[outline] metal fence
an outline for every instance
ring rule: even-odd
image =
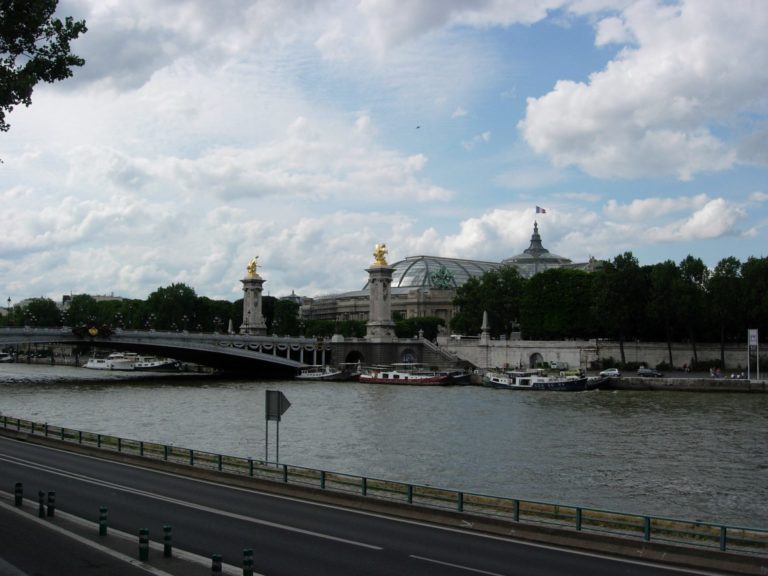
[[[617,512],[606,510],[492,496],[366,477],[225,455],[77,430],[2,415],[0,422],[3,428],[111,451],[270,481],[408,504],[431,509],[448,510],[531,525],[540,525],[659,542],[679,544],[752,555],[768,556],[768,530]]]

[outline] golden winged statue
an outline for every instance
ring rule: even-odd
[[[257,270],[258,266],[258,256],[254,256],[250,261],[247,266],[247,273],[249,278],[254,278],[258,276]]]
[[[386,256],[388,252],[386,244],[383,243],[375,245],[373,254],[374,258],[374,265],[387,266]]]

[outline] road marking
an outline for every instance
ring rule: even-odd
[[[501,574],[497,573],[469,567],[461,565],[424,557],[413,555],[411,555],[408,557],[418,560],[450,567],[470,572],[487,575],[488,576],[506,576]]]
[[[60,476],[133,494],[213,514],[264,526],[360,547],[375,550],[383,550],[382,547],[308,530],[242,515],[154,493],[132,488],[127,486],[107,481],[100,480],[80,474],[67,471],[12,456],[2,455],[0,461],[4,461],[12,464],[43,471]]]
[[[0,506],[9,511],[14,512],[38,524],[75,540],[83,544],[99,550],[99,551],[119,560],[123,561],[157,576],[173,576],[173,575],[112,549],[69,531],[64,528],[43,520],[17,508],[0,501]]]

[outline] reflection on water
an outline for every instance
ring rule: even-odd
[[[519,498],[742,525],[768,526],[768,394],[613,392],[554,393],[497,390],[475,387],[376,386],[353,383],[301,383],[290,381],[199,380],[180,377],[129,381],[65,383],[51,380],[83,371],[47,366],[45,374],[35,374],[35,366],[0,369],[0,410],[5,414],[85,430],[227,454],[265,458],[264,390],[281,390],[292,403],[280,424],[280,461],[296,465]],[[269,422],[270,456],[274,458],[275,422]]]

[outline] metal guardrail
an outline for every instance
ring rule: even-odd
[[[437,509],[447,510],[533,525],[545,525],[584,532],[608,534],[616,536],[705,548],[768,557],[768,529],[752,528],[618,512],[599,509],[485,495],[347,474],[231,456],[71,429],[2,415],[0,422],[3,428],[111,451],[286,484],[290,484]]]

